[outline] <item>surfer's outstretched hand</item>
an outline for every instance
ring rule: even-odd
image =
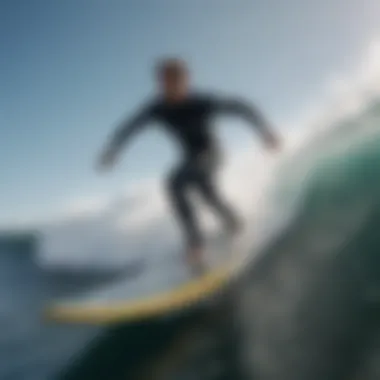
[[[266,140],[266,146],[268,150],[275,151],[280,151],[282,147],[282,143],[281,139],[278,136],[272,135]]]
[[[114,165],[116,160],[116,156],[114,152],[111,150],[105,150],[101,155],[98,160],[96,164],[96,170],[100,172],[104,172],[111,169]]]

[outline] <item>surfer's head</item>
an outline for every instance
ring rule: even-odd
[[[160,91],[165,98],[170,101],[179,101],[183,99],[188,93],[189,79],[189,74],[188,69],[186,64],[183,60],[176,58],[166,58],[159,61],[156,67],[156,74],[159,86]]]

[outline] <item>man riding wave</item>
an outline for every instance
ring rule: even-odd
[[[232,236],[239,232],[241,227],[241,222],[231,207],[221,196],[216,186],[215,177],[220,161],[221,152],[213,134],[211,120],[214,115],[223,113],[234,114],[242,117],[257,130],[268,148],[277,149],[280,145],[280,140],[257,109],[243,101],[235,98],[222,98],[214,94],[197,93],[191,90],[189,72],[185,62],[175,58],[163,59],[157,66],[156,71],[159,90],[159,94],[146,104],[118,128],[103,151],[99,161],[99,168],[103,170],[111,167],[115,162],[122,148],[145,126],[149,123],[155,121],[159,122],[168,134],[178,142],[182,152],[182,157],[180,162],[170,174],[167,180],[167,190],[172,207],[185,236],[187,257],[189,264],[196,267],[202,264],[202,255],[204,247],[204,238],[188,195],[189,188],[195,189],[220,218],[224,225],[225,231]]]

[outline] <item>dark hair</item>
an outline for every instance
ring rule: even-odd
[[[160,60],[159,60],[156,65],[155,71],[157,76],[160,77],[167,74],[172,74],[178,76],[184,75],[188,73],[188,69],[186,63],[182,59],[178,58],[165,58]]]

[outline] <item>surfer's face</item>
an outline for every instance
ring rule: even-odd
[[[180,101],[187,95],[188,91],[188,74],[185,68],[178,66],[174,65],[172,66],[168,65],[167,67],[163,67],[158,74],[158,79],[160,91],[165,98],[170,101]]]

